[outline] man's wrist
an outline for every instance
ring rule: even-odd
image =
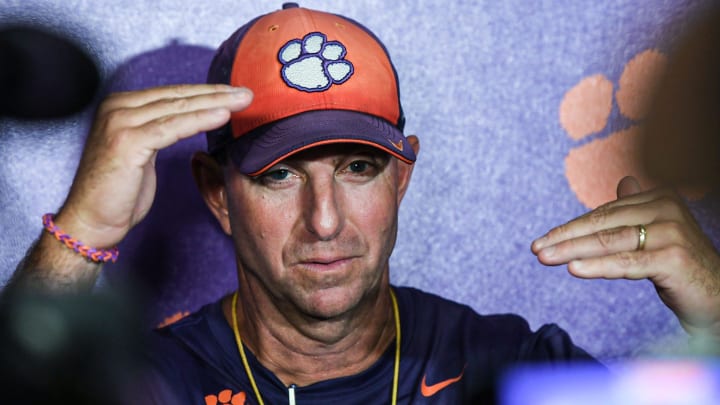
[[[113,227],[99,225],[89,220],[86,215],[64,206],[53,218],[54,223],[64,232],[87,245],[99,249],[110,249],[116,246],[122,238],[118,233],[118,229]]]
[[[90,261],[98,263],[102,263],[110,261],[114,262],[118,259],[119,252],[117,247],[113,247],[109,249],[100,248],[96,248],[86,244],[80,240],[67,233],[55,223],[53,214],[48,213],[43,216],[43,224],[45,231],[54,237],[56,240],[75,253]]]

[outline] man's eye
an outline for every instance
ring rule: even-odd
[[[264,177],[266,178],[273,181],[281,181],[287,179],[289,176],[289,171],[285,169],[280,169],[267,173]]]
[[[363,173],[367,171],[369,169],[370,165],[368,162],[364,161],[355,161],[350,164],[348,168],[351,172],[356,173]]]
[[[278,167],[270,170],[254,178],[255,181],[264,186],[276,189],[289,187],[299,179],[298,174],[290,168],[286,168]]]

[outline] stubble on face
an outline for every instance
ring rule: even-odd
[[[368,147],[316,147],[268,170],[271,176],[284,178],[279,182],[262,178],[250,178],[236,173],[231,175],[228,197],[242,289],[252,295],[257,304],[272,305],[280,312],[290,317],[296,316],[310,322],[320,322],[350,316],[371,307],[380,290],[389,286],[388,259],[394,246],[397,229],[398,190],[396,162],[380,152]],[[362,168],[368,166],[367,173],[359,174],[347,169],[353,165]],[[288,177],[277,170],[288,170]]]

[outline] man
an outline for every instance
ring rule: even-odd
[[[419,147],[418,138],[402,134],[404,121],[395,70],[382,44],[367,29],[349,19],[285,4],[281,11],[262,16],[243,26],[220,47],[209,71],[209,85],[165,87],[112,95],[101,105],[66,203],[57,215],[45,217],[45,230],[12,281],[66,290],[91,287],[101,262],[116,258],[115,247],[150,209],[155,188],[154,159],[157,151],[197,132],[207,131],[209,152],[195,155],[192,168],[200,191],[220,226],[234,241],[239,282],[238,292],[157,333],[148,351],[153,365],[145,385],[157,403],[433,403],[480,403],[491,400],[498,375],[508,366],[522,361],[592,360],[561,330],[551,325],[534,332],[517,316],[480,316],[469,308],[417,290],[390,286],[388,260],[395,242],[398,208],[408,186]],[[568,263],[571,273],[582,278],[649,278],[691,334],[720,337],[720,257],[677,197],[665,190],[642,192],[630,177],[618,185],[620,199],[553,230],[531,245],[541,262],[552,265]]]

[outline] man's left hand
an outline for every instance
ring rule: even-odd
[[[720,341],[720,256],[710,240],[704,233],[682,200],[673,190],[659,189],[642,192],[636,178],[626,177],[619,182],[617,190],[618,199],[597,208],[565,224],[552,229],[544,236],[533,242],[532,249],[541,263],[548,265],[568,264],[568,270],[572,275],[582,278],[626,279],[637,280],[646,278],[653,282],[661,299],[676,315],[687,332],[693,335],[711,336]],[[641,224],[646,232],[643,247],[640,234]]]

